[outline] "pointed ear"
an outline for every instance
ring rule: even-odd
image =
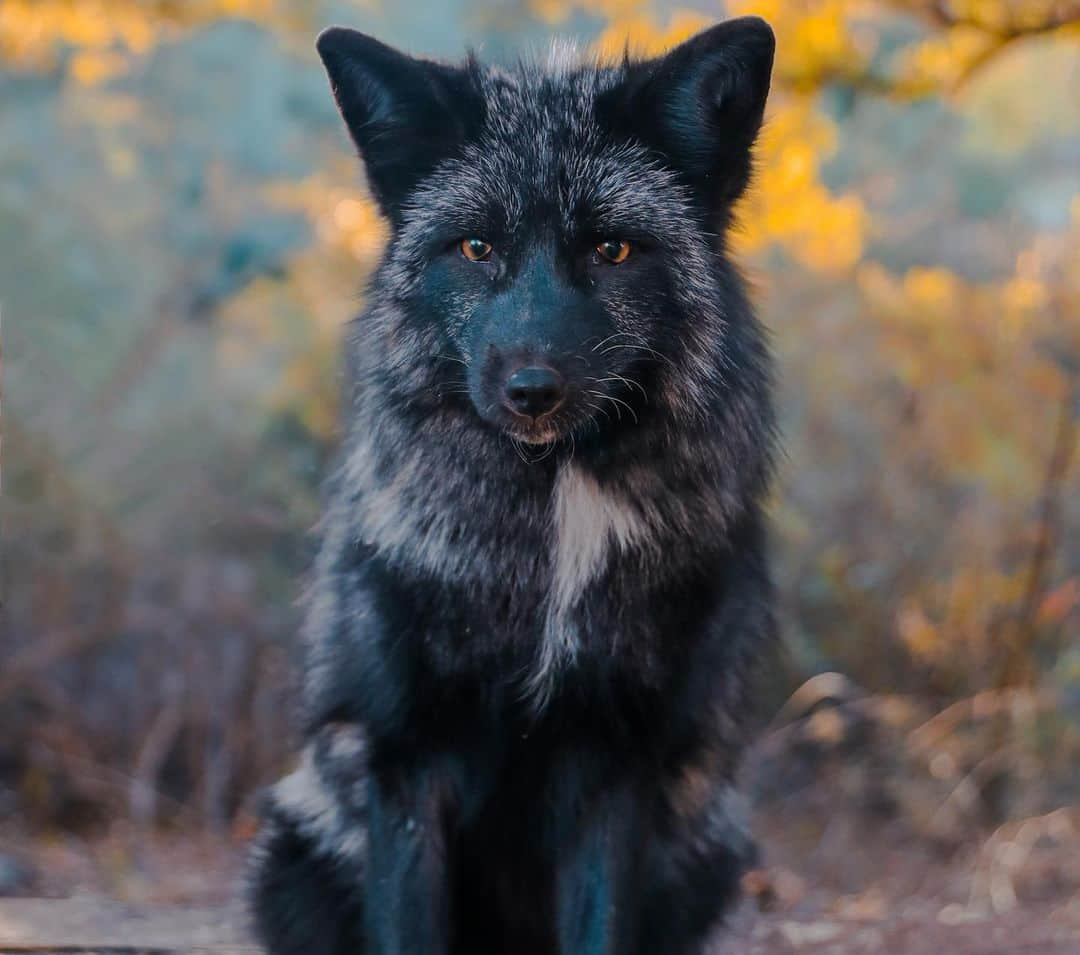
[[[320,34],[316,45],[330,79],[333,93],[349,131],[364,160],[370,187],[385,214],[396,221],[403,201],[424,176],[459,146],[482,120],[483,101],[469,71],[407,56],[364,34],[347,28],[331,27]]]
[[[734,201],[744,191],[750,175],[750,151],[759,130],[770,84],[775,45],[774,32],[764,20],[756,17],[744,17],[723,22],[695,36],[660,58],[626,66],[626,80],[608,95],[602,105],[606,119],[627,134],[660,152],[701,194],[713,212]]]

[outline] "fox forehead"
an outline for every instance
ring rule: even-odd
[[[685,218],[690,204],[677,177],[641,144],[628,137],[615,135],[598,114],[597,97],[622,82],[621,68],[581,64],[573,45],[556,44],[548,61],[520,64],[512,70],[473,64],[473,85],[482,95],[483,120],[475,132],[421,184],[407,202],[407,210],[429,227],[436,218],[459,230],[484,227],[514,234],[527,222],[532,227],[553,217],[565,232],[611,228],[647,234],[665,212],[673,219]]]
[[[522,142],[515,145],[485,137],[464,146],[460,155],[446,160],[416,191],[405,207],[405,222],[418,221],[428,228],[437,222],[458,233],[476,229],[512,236],[545,223],[568,235],[610,231],[658,239],[685,222],[692,206],[676,176],[657,165],[644,148],[632,143],[597,143],[589,148],[532,141],[529,156],[522,156]]]

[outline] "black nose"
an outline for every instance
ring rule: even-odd
[[[540,366],[522,368],[514,372],[506,382],[505,389],[506,402],[509,408],[519,414],[535,418],[553,410],[560,404],[564,396],[564,379],[553,369]]]

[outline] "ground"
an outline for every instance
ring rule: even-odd
[[[948,925],[932,905],[910,904],[890,912],[846,918],[830,918],[752,912],[748,906],[738,914],[730,930],[716,942],[715,955],[782,955],[788,953],[859,955],[863,953],[903,953],[910,955],[1019,955],[1025,953],[1072,955],[1080,951],[1080,913],[1048,908],[1023,910]],[[246,920],[240,905],[204,906],[173,906],[125,904],[86,897],[62,900],[26,899],[0,900],[0,953],[160,953],[169,952],[234,953],[258,951],[245,929]]]

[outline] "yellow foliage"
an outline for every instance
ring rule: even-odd
[[[974,682],[989,683],[993,677],[989,671],[999,658],[998,622],[1022,599],[1027,575],[1020,571],[1007,572],[989,567],[975,555],[968,566],[958,568],[946,579],[931,583],[919,597],[906,599],[897,614],[896,627],[900,639],[914,658],[935,671],[939,681],[961,685],[972,680],[980,666],[987,670]]]
[[[638,56],[655,56],[684,41],[711,24],[711,20],[697,13],[682,11],[672,15],[666,27],[659,27],[649,14],[640,14],[614,19],[597,40],[596,48],[602,57],[613,58],[621,56],[625,49]]]
[[[835,148],[835,128],[804,91],[815,90],[822,81],[859,71],[864,58],[847,21],[855,5],[849,0],[824,0],[814,3],[779,0],[738,0],[730,5],[732,14],[763,16],[772,26],[778,39],[774,86],[766,122],[758,147],[757,181],[736,211],[739,230],[734,237],[734,249],[749,254],[777,244],[804,266],[825,271],[847,271],[861,259],[869,223],[863,204],[854,194],[836,196],[821,183],[820,166]]]
[[[978,27],[961,24],[939,34],[935,34],[905,51],[902,56],[899,68],[898,88],[910,94],[923,94],[956,87],[988,53],[999,44],[994,35]]]
[[[922,659],[930,658],[941,644],[940,635],[937,628],[930,620],[921,606],[910,601],[898,612],[897,627],[900,636],[909,651],[915,656]]]
[[[620,20],[639,16],[648,6],[648,0],[530,0],[530,6],[534,14],[547,23],[554,24],[562,22],[575,10],[581,10],[591,15],[607,20]]]
[[[892,4],[922,14],[939,29],[901,53],[895,91],[911,95],[951,91],[960,87],[975,71],[1019,37],[1045,33],[1076,39],[1080,36],[1080,12],[1072,0],[957,0],[940,4],[908,0]]]
[[[328,439],[334,434],[339,383],[335,374],[341,326],[355,306],[355,294],[367,272],[374,266],[385,242],[386,227],[372,200],[354,189],[355,160],[344,156],[318,174],[298,182],[289,180],[266,187],[265,196],[272,205],[297,212],[308,218],[317,241],[290,262],[288,281],[261,278],[228,301],[223,312],[218,358],[230,378],[246,381],[248,396],[262,407],[293,413],[312,433]],[[278,374],[265,374],[268,360],[277,364]]]
[[[1044,284],[1034,279],[1017,276],[1003,283],[1000,290],[1002,304],[1005,315],[1020,316],[1045,309],[1050,304],[1050,297],[1047,289]]]
[[[130,56],[144,53],[169,32],[179,27],[207,22],[226,17],[242,17],[272,21],[286,9],[279,0],[191,0],[182,4],[169,0],[145,0],[137,3],[130,0],[4,0],[0,5],[0,59],[15,66],[30,69],[45,69],[55,65],[59,48],[69,46],[77,50],[69,66],[76,81],[92,84],[108,79],[127,67]]]
[[[848,75],[856,71],[865,58],[849,26],[848,19],[853,3],[849,0],[821,0],[817,2],[792,2],[788,0],[737,0],[729,5],[732,14],[761,16],[771,24],[778,39],[775,72],[780,84],[799,89],[812,89],[826,79]]]
[[[948,270],[940,267],[932,268],[915,267],[908,271],[904,278],[902,291],[904,296],[913,308],[923,312],[930,310],[936,314],[948,313],[955,307],[960,285],[958,277]]]
[[[856,272],[867,323],[877,331],[883,360],[895,380],[927,410],[916,422],[920,446],[947,465],[954,479],[967,478],[1010,497],[1029,495],[1042,478],[1046,449],[1040,444],[1074,385],[1062,355],[1075,354],[1080,343],[1080,313],[1070,306],[1078,292],[1070,248],[1080,240],[1079,228],[1070,235],[1041,240],[1018,257],[1016,273],[996,281],[972,284],[944,268],[914,268],[897,277],[873,261],[861,264]]]
[[[88,85],[95,85],[122,73],[126,66],[126,59],[118,54],[110,51],[84,50],[75,54],[70,61],[69,68],[71,75],[79,82]]]
[[[346,185],[352,178],[352,168],[339,170],[339,175],[332,178],[325,174],[319,174],[299,182],[276,183],[266,189],[268,197],[275,205],[303,213],[313,225],[315,234],[324,246],[343,251],[357,261],[370,265],[381,251],[386,238],[386,224],[370,197],[358,195]]]
[[[964,81],[957,91],[955,106],[965,117],[965,148],[972,153],[996,153],[1016,156],[1041,143],[1064,140],[1080,134],[1080,112],[1075,91],[1080,88],[1079,32],[1058,31],[1012,45],[994,54],[992,68],[985,68]],[[1031,96],[1031,78],[1034,74],[1040,77],[1039,96]]]
[[[794,259],[811,268],[826,270],[850,269],[861,257],[868,221],[861,202],[853,195],[835,197],[820,181],[820,164],[835,147],[834,127],[804,96],[779,99],[770,113],[758,147],[758,171],[756,181],[737,209],[738,228],[732,238],[735,250],[749,255],[775,244],[783,247]]]
[[[340,385],[336,374],[342,324],[351,316],[347,313],[355,287],[341,277],[350,275],[338,255],[328,254],[326,249],[316,244],[292,261],[287,281],[267,277],[259,278],[230,299],[223,308],[216,358],[226,380],[239,383],[245,399],[263,409],[294,414],[311,433],[329,440],[334,434]]]
[[[1004,34],[1040,28],[1068,9],[1073,0],[944,0],[902,0],[894,5],[920,12],[940,13],[941,18],[955,22],[971,24],[989,32]]]

